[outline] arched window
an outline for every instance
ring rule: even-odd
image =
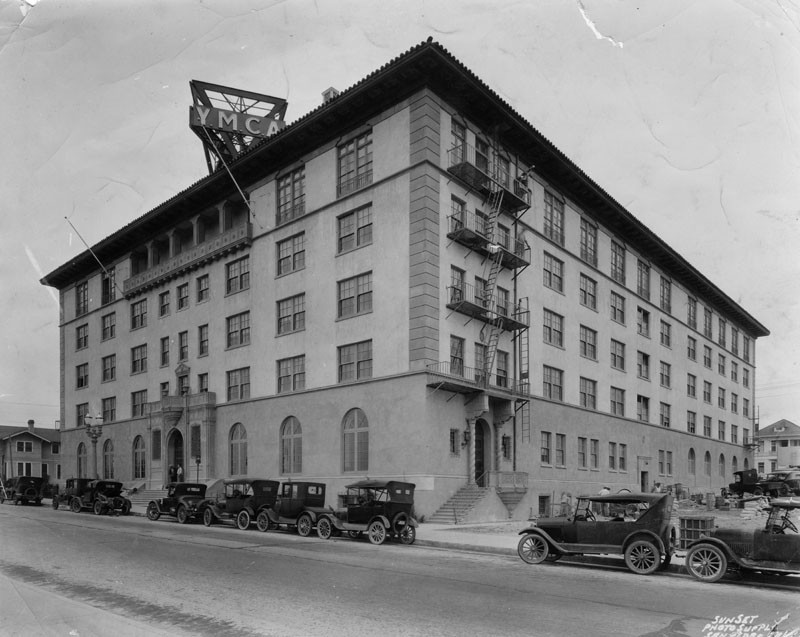
[[[732,460],[732,472],[734,472],[738,471],[738,460],[736,456],[734,456]]]
[[[114,448],[112,439],[107,439],[103,446],[103,479],[114,479],[114,468],[113,456]]]
[[[696,471],[696,457],[694,449],[690,448],[688,455],[688,471],[689,475],[695,475]]]
[[[363,411],[355,407],[346,413],[342,424],[343,446],[343,468],[345,472],[368,471],[369,439],[368,421]]]
[[[711,476],[711,456],[710,452],[706,451],[704,458],[704,472],[706,476]]]
[[[725,458],[724,454],[720,454],[718,464],[718,468],[720,478],[725,476]]]
[[[235,423],[231,429],[230,436],[230,475],[247,475],[247,444],[246,431],[244,427],[241,423]]]
[[[146,474],[145,442],[143,436],[136,436],[133,443],[133,479],[144,479]]]
[[[78,446],[77,453],[77,477],[82,478],[87,478],[87,454],[86,447],[85,443],[81,442]]]
[[[295,416],[290,416],[284,420],[281,426],[280,436],[281,442],[281,473],[285,474],[302,472],[302,429],[299,421]]]

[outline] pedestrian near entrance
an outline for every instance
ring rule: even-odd
[[[598,512],[602,513],[605,517],[609,515],[609,504],[602,504]],[[598,495],[604,496],[610,494],[610,490],[608,486],[603,486],[599,491]]]
[[[181,464],[178,464],[177,470],[176,473],[177,482],[182,482],[183,480],[183,469]]]
[[[170,483],[172,483],[176,482],[177,477],[177,473],[176,469],[174,465],[170,465],[169,470],[169,479]]]

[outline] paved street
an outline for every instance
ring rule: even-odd
[[[325,541],[282,532],[239,531],[233,528],[184,526],[165,519],[154,523],[142,517],[111,517],[42,508],[4,505],[0,507],[0,632],[4,635],[204,635],[361,635],[371,632],[387,635],[667,635],[675,637],[711,634],[702,629],[717,616],[751,615],[773,623],[788,614],[780,629],[800,628],[797,587],[770,588],[737,581],[708,585],[676,573],[639,577],[615,566],[559,563],[530,567],[514,556],[422,546],[382,545],[344,539]],[[507,537],[512,548],[516,538]]]

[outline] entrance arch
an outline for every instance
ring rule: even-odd
[[[184,438],[182,433],[177,428],[173,428],[168,437],[167,446],[167,458],[168,464],[177,468],[178,464],[182,466],[184,470],[184,476],[186,471],[186,466],[184,450]]]
[[[474,452],[475,456],[474,471],[474,478],[476,485],[482,487],[488,485],[488,478],[487,473],[491,468],[491,435],[488,423],[484,419],[479,419],[475,421],[474,444]]]

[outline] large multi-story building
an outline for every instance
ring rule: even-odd
[[[782,419],[770,425],[759,430],[756,439],[758,445],[755,457],[756,466],[759,473],[763,474],[791,467],[800,467],[800,426],[786,419]]]
[[[516,518],[547,511],[553,502],[601,487],[650,490],[656,482],[705,491],[730,483],[732,471],[750,466],[756,339],[769,333],[761,324],[612,198],[437,42],[420,44],[292,124],[244,148],[207,156],[212,173],[44,277],[43,283],[60,290],[62,441],[70,474],[87,474],[91,450],[83,425],[103,423],[96,455],[99,474],[160,487],[170,465],[182,464],[186,475],[199,480],[241,475],[324,480],[332,493],[359,477],[399,477],[417,483],[416,512],[429,516],[462,487],[489,486],[481,515],[507,514],[498,493]],[[236,127],[236,113],[221,117],[219,129]]]

